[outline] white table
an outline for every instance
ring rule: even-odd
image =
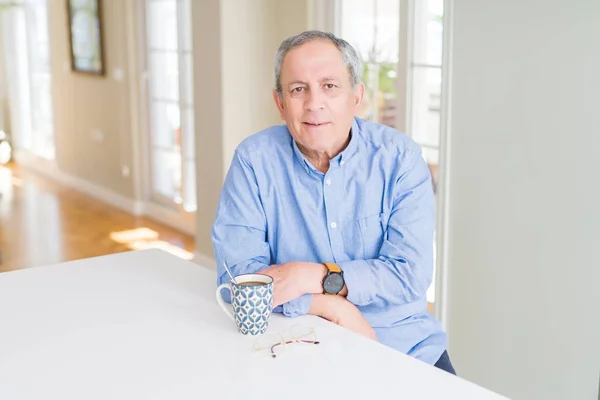
[[[268,331],[273,332],[300,322],[314,327],[321,345],[290,344],[283,354],[275,359],[253,349],[255,338],[242,336],[215,301],[216,278],[214,272],[159,250],[143,250],[0,274],[0,399],[4,400],[183,399],[385,399],[501,399],[501,396],[311,315],[290,320],[274,314]]]

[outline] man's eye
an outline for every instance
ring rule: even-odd
[[[297,87],[293,89],[290,91],[293,93],[299,93],[303,91],[305,89],[302,87]]]
[[[326,86],[325,87],[328,89],[332,89],[336,87],[336,85],[329,83],[324,85]]]

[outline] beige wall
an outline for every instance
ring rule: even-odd
[[[272,61],[279,35],[277,29],[277,8],[272,0],[255,0],[249,1],[221,0],[221,15],[222,73],[224,78],[222,87],[223,99],[223,111],[224,171],[228,168],[236,146],[246,137],[278,122],[276,110],[272,103]]]
[[[277,18],[276,25],[277,31],[276,44],[275,48],[279,45],[282,40],[310,28],[311,23],[310,19],[311,7],[311,0],[282,0],[274,2],[278,11],[276,12]]]
[[[70,69],[70,61],[67,14],[64,1],[49,1],[49,22],[53,92],[54,122],[57,162],[60,169],[67,174],[80,178],[129,198],[134,197],[131,143],[131,127],[132,119],[130,107],[131,95],[127,73],[129,67],[127,49],[127,40],[125,27],[126,17],[126,2],[119,0],[104,0],[103,5],[103,33],[106,76],[98,77],[74,73]],[[113,74],[116,68],[123,72],[122,80],[115,79]],[[94,140],[91,133],[95,130],[101,132],[102,140]],[[123,176],[122,167],[128,167],[131,172],[128,176]]]
[[[221,189],[234,149],[244,138],[269,126],[281,123],[271,95],[274,84],[273,63],[275,52],[280,42],[288,36],[308,28],[308,0],[205,0],[192,3],[193,33],[194,47],[195,103],[198,191],[197,232],[197,251],[205,257],[213,258],[213,251],[210,234]]]
[[[223,181],[223,141],[221,133],[223,129],[222,104],[222,87],[223,75],[221,69],[221,52],[220,9],[219,0],[205,0],[201,2],[192,2],[192,26],[194,61],[194,90],[196,145],[197,195],[196,248],[197,253],[212,258],[212,247],[210,243],[210,227],[214,218],[214,214],[219,195],[218,191]]]

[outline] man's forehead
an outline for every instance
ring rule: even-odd
[[[321,40],[307,43],[294,48],[289,51],[284,58],[282,65],[282,76],[289,80],[299,76],[308,75],[313,79],[323,79],[327,78],[334,79],[336,78],[341,79],[348,77],[348,71],[344,64],[341,52],[334,44]]]

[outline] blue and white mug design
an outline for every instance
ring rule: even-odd
[[[217,288],[216,295],[217,301],[224,311],[228,315],[233,319],[238,327],[239,332],[245,335],[255,335],[264,334],[268,328],[268,324],[273,308],[273,278],[267,275],[257,274],[246,274],[235,276],[235,282],[224,283]],[[231,291],[231,305],[226,304],[222,296],[222,290],[226,288]]]

